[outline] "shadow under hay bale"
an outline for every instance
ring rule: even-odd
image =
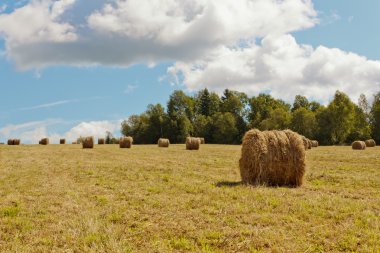
[[[82,148],[85,149],[93,149],[94,145],[94,138],[91,136],[89,137],[82,138]]]
[[[98,141],[98,145],[104,145],[105,143],[105,139],[103,138],[99,138]]]
[[[133,143],[133,138],[131,137],[121,137],[119,140],[119,147],[122,148],[131,148]]]
[[[376,144],[375,140],[371,139],[367,140],[365,142],[366,147],[375,147],[376,145]]]
[[[187,137],[186,140],[186,150],[199,150],[201,142],[200,138],[192,137]]]
[[[243,138],[242,153],[239,162],[241,176],[243,183],[255,185],[286,186],[297,187],[302,185],[306,167],[305,160],[305,146],[303,142],[302,137],[298,134],[289,130],[281,131],[261,131],[254,129],[247,132]]]
[[[169,139],[160,138],[158,141],[158,147],[168,148],[170,144],[170,143]]]
[[[239,181],[241,182],[233,182],[225,181],[220,181],[222,182],[218,182],[216,185],[216,187],[235,187],[239,186],[243,184],[243,182]]]
[[[366,145],[365,142],[361,141],[354,141],[352,144],[352,149],[355,150],[364,150],[366,149]]]
[[[49,145],[49,138],[44,138],[40,140],[39,143],[41,145]]]
[[[60,139],[60,144],[62,145],[66,144],[66,140],[64,139]]]

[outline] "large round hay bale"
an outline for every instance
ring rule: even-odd
[[[13,141],[13,145],[20,145],[21,144],[21,140],[19,139],[14,139]]]
[[[60,144],[64,145],[65,143],[66,145],[66,140],[64,139],[60,139]]]
[[[158,141],[158,147],[162,147],[167,148],[169,147],[170,143],[169,139],[160,138]]]
[[[306,167],[305,162],[305,145],[300,135],[289,130],[281,131],[261,131],[254,129],[247,132],[243,138],[242,151],[241,157],[239,161],[240,171],[241,176],[244,183],[256,185],[287,186],[292,186],[297,187],[302,185]]]
[[[48,145],[49,143],[49,138],[44,138],[40,140],[39,144],[42,145]]]
[[[133,143],[133,138],[129,136],[127,137],[121,137],[119,140],[119,147],[122,148],[131,148]]]
[[[8,145],[14,145],[14,140],[12,139],[8,139],[7,144]]]
[[[352,149],[357,150],[365,150],[366,146],[365,142],[361,141],[354,141],[352,144]]]
[[[93,149],[94,145],[94,139],[91,135],[90,137],[86,137],[81,139],[82,143],[82,148],[85,149]]]
[[[201,142],[200,138],[192,137],[187,137],[186,140],[186,149],[189,150],[199,150],[199,149]]]
[[[98,138],[98,145],[104,145],[105,143],[105,139],[103,138]]]
[[[375,140],[371,139],[367,140],[365,142],[366,147],[375,147],[376,145],[376,144]]]

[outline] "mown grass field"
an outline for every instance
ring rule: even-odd
[[[364,151],[354,151],[349,147],[320,147],[307,152],[307,172],[304,185],[299,189],[283,188],[251,187],[239,184],[240,179],[238,165],[240,146],[202,145],[200,151],[186,151],[183,145],[171,145],[169,149],[158,148],[154,145],[136,146],[129,150],[121,150],[115,145],[95,146],[94,150],[82,150],[80,145],[16,146],[1,145],[0,153],[0,252],[234,252],[380,252],[380,147],[369,148]]]

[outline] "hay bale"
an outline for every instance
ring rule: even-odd
[[[365,150],[366,146],[365,142],[361,141],[354,141],[352,144],[352,149],[355,150]]]
[[[301,136],[302,138],[303,144],[305,148],[305,150],[311,149],[312,147],[312,141],[311,141],[307,138],[305,136]]]
[[[199,149],[201,142],[200,138],[192,137],[187,137],[186,140],[186,149],[189,150],[199,150]]]
[[[49,138],[44,138],[40,140],[39,144],[42,145],[48,145],[49,143]]]
[[[205,144],[205,138],[202,137],[200,138],[201,144]]]
[[[78,143],[74,141],[74,142],[71,143],[74,145],[76,145]]]
[[[122,148],[131,148],[133,143],[133,138],[129,136],[130,137],[121,137],[119,140],[119,147]]]
[[[93,149],[94,145],[94,139],[91,135],[90,137],[81,138],[82,146],[83,149]]]
[[[105,143],[105,139],[103,138],[98,138],[98,145],[104,145]]]
[[[375,147],[376,145],[376,144],[375,140],[371,139],[367,140],[365,142],[366,147]]]
[[[169,139],[160,138],[158,141],[158,147],[163,147],[168,148],[170,144],[170,143]]]
[[[312,140],[311,143],[313,148],[315,148],[319,146],[319,142],[316,140]]]
[[[60,144],[62,145],[66,144],[66,140],[64,139],[60,139]]]
[[[292,186],[297,187],[302,185],[306,167],[305,162],[305,145],[303,141],[302,136],[289,130],[281,131],[261,131],[254,129],[247,132],[243,138],[242,151],[241,157],[239,161],[240,171],[241,176],[244,183],[256,185],[264,184],[274,186]]]
[[[21,144],[21,140],[19,139],[14,139],[13,141],[13,145],[20,145]]]
[[[12,139],[8,139],[7,144],[8,145],[14,145],[14,140]]]

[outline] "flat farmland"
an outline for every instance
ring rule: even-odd
[[[53,145],[43,146],[33,145],[11,146],[1,145],[0,150],[0,252],[232,252],[380,252],[380,147],[368,148],[363,151],[355,151],[348,147],[320,147],[307,151],[307,171],[303,186],[299,188],[273,187],[254,187],[241,184],[238,163],[241,147],[224,145],[201,145],[200,151],[186,151],[184,145],[172,145],[168,148],[159,148],[155,145],[136,145],[129,149],[119,149],[117,145],[96,145],[92,150],[83,150],[80,145]]]

